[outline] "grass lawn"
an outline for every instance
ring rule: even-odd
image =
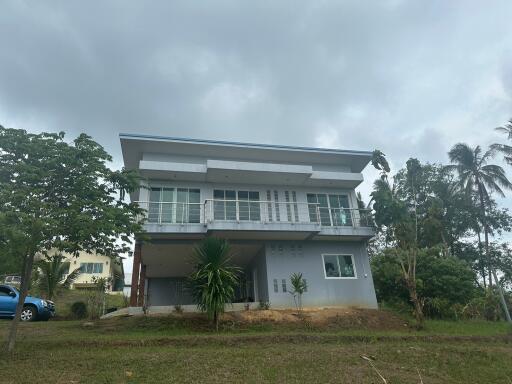
[[[221,331],[217,334],[208,329],[204,323],[193,323],[178,316],[157,317],[119,318],[86,324],[80,321],[56,321],[21,324],[16,353],[12,360],[0,359],[0,383],[152,383],[156,382],[185,383],[207,382],[212,383],[238,382],[243,383],[271,382],[276,383],[383,383],[363,355],[371,357],[374,365],[390,383],[420,383],[420,374],[424,383],[512,383],[512,339],[506,323],[428,321],[426,331],[417,332],[408,328],[384,331],[376,329],[352,328],[331,328],[324,330],[304,324],[246,324],[224,323]],[[0,337],[4,337],[10,321],[0,320]]]

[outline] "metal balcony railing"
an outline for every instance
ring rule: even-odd
[[[229,200],[207,199],[204,204],[204,212],[205,222],[217,222],[221,221],[228,222],[242,222],[246,221],[268,223],[315,223],[319,222],[320,214],[317,204],[311,204],[300,202],[284,202],[245,200]]]
[[[147,223],[168,224],[202,223],[201,217],[202,203],[172,202],[163,202],[141,201],[136,201],[142,209],[143,208],[146,212],[144,216]]]
[[[156,202],[140,201],[136,202],[146,211],[145,218],[147,223],[168,224],[206,223],[223,222],[256,222],[269,224],[274,223],[309,224],[313,223],[328,227],[373,227],[373,222],[371,210],[365,209],[339,208],[323,207],[316,203],[237,200],[208,199],[201,203],[171,202]]]

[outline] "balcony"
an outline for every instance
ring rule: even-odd
[[[201,203],[173,202],[159,202],[137,201],[139,205],[146,210],[145,220],[145,227],[147,232],[155,234],[165,234],[169,237],[180,238],[201,237],[209,233],[219,236],[234,239],[283,239],[296,240],[316,238],[338,238],[342,236],[349,236],[359,238],[368,238],[373,236],[373,222],[370,210],[360,209],[324,207],[317,203],[264,201],[250,200],[228,200],[208,199]]]

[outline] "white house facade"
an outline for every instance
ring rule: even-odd
[[[302,299],[305,306],[354,306],[374,308],[377,304],[366,248],[367,241],[374,235],[370,214],[365,210],[357,208],[355,189],[363,180],[362,171],[371,159],[371,152],[240,143],[127,134],[120,134],[125,168],[137,170],[144,179],[143,186],[130,197],[146,210],[145,240],[136,242],[130,300],[132,306],[164,306],[193,304],[185,286],[185,279],[192,271],[193,246],[209,235],[229,239],[234,261],[244,271],[236,297],[236,302],[268,302],[273,307],[293,307],[290,279],[292,273],[302,273],[307,282],[308,288]]]

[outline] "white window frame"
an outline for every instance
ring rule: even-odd
[[[214,219],[215,221],[226,222],[250,222],[254,223],[261,222],[263,217],[262,214],[262,202],[261,198],[265,193],[258,189],[242,189],[231,187],[213,187],[212,192],[213,202],[227,202],[234,201],[236,209],[236,220],[229,219]],[[258,200],[251,203],[257,203],[259,208],[259,212],[260,220],[250,220],[250,206],[251,200],[239,200],[239,192],[258,193]],[[215,191],[223,191],[225,196],[226,191],[235,191],[235,199],[215,199]],[[249,208],[248,212],[249,218],[248,220],[240,219],[240,202],[247,203]],[[226,205],[224,205],[224,217],[226,217],[226,209]],[[215,208],[213,208],[213,217],[215,217]]]
[[[353,254],[343,253],[327,253],[321,255],[322,257],[322,266],[324,274],[324,278],[327,279],[336,279],[334,280],[346,279],[350,280],[351,279],[357,279],[357,270],[355,260],[355,258]],[[336,277],[328,277],[326,273],[325,266],[325,256],[337,256],[338,270],[339,271],[341,276],[341,268],[339,264],[339,256],[350,256],[352,261],[354,272],[354,276],[352,277],[342,277],[344,276]]]
[[[340,209],[331,207],[330,197],[331,195],[339,197],[340,196],[347,196],[348,207],[343,209],[349,210],[350,218],[352,224],[349,226],[340,226],[343,227],[349,227],[354,226],[354,219],[351,214],[352,205],[350,193],[346,192],[306,192],[306,199],[308,206],[314,203],[309,203],[307,199],[307,195],[315,195],[317,203],[315,203],[320,209],[327,209],[329,214],[329,219],[330,223],[329,225],[325,225],[321,223],[321,219],[322,218],[318,217],[318,221],[322,226],[335,227],[341,227],[334,224],[333,210]],[[318,195],[325,195],[327,202],[327,207],[320,207],[318,201]]]
[[[197,224],[201,223],[202,213],[202,206],[201,201],[202,191],[199,186],[190,186],[186,184],[162,183],[151,183],[148,184],[148,220],[149,218],[149,208],[152,203],[156,203],[159,204],[158,219],[157,221],[148,221],[148,223],[155,224]],[[188,207],[190,194],[190,190],[199,190],[199,202],[195,204],[199,206],[199,223],[190,223]],[[171,208],[172,212],[171,217],[171,221],[162,221],[163,215],[163,203],[169,203],[173,204]],[[172,201],[161,201],[161,195],[164,188],[173,189]],[[184,205],[188,208],[182,212],[183,217],[187,219],[182,222],[178,221],[178,212],[177,208],[179,203],[185,203]],[[178,202],[178,189],[187,189],[187,202]],[[150,197],[151,191],[154,187],[160,189],[160,197],[159,201],[152,201]]]

